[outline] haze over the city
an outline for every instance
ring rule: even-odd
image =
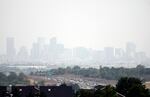
[[[31,0],[24,0],[26,1],[18,0],[1,0],[0,3],[0,49],[1,47],[0,54],[6,54],[6,37],[15,37],[15,45],[18,52],[20,47],[25,46],[30,50],[32,47],[32,43],[35,42],[38,37],[46,37],[47,43],[51,37],[57,37],[58,41],[63,44],[68,48],[71,48],[80,46],[90,48],[98,49],[102,49],[105,47],[112,47],[125,48],[125,44],[129,41],[135,43],[137,47],[137,51],[141,51],[146,52],[147,55],[150,56],[149,44],[150,38],[149,40],[150,34],[150,1],[148,0],[62,0]]]

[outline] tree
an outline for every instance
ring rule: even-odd
[[[148,92],[145,92],[148,90],[146,90],[144,85],[143,87],[141,80],[137,79],[139,78],[129,77],[124,77],[120,79],[117,84],[116,87],[117,92],[118,92],[126,96],[127,97],[148,97],[144,95],[147,95]]]
[[[71,83],[70,85],[76,94],[77,91],[79,91],[80,87],[78,84],[75,84]]]
[[[77,74],[75,75],[79,75],[80,69],[82,69],[78,66],[74,66],[72,69],[72,73]]]
[[[82,89],[80,90],[76,93],[76,97],[94,97],[94,92],[95,91],[86,89]]]
[[[6,75],[1,72],[0,73],[0,86],[8,84],[6,82],[7,78]]]
[[[24,73],[20,73],[18,77],[18,79],[22,81],[25,80],[26,76]]]
[[[117,94],[115,88],[109,85],[108,86],[97,88],[97,89],[94,94],[95,94],[95,97],[117,97]]]
[[[7,78],[9,82],[9,84],[15,85],[17,83],[18,79],[18,77],[15,72],[10,72],[10,73]]]
[[[148,89],[145,89],[145,87],[141,85],[136,85],[134,86],[130,89],[128,94],[127,97],[150,97]]]

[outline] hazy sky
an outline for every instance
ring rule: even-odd
[[[150,54],[149,46],[150,36],[150,0],[0,0],[0,53],[4,52],[5,46],[5,42],[6,37],[10,36],[16,38],[16,47],[18,48],[23,45],[31,47],[31,43],[35,41],[37,37],[43,37],[50,38],[54,36],[58,37],[58,40],[62,43],[64,43],[66,47],[84,46],[87,47],[94,48],[98,49],[107,46],[124,47],[127,41],[131,41],[135,43],[140,51],[144,51]]]

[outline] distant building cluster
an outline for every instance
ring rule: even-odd
[[[98,50],[90,49],[83,47],[78,47],[70,49],[69,48],[65,48],[63,44],[58,43],[56,38],[54,37],[50,39],[49,43],[46,44],[44,40],[44,38],[38,38],[36,42],[32,44],[32,48],[29,50],[25,47],[21,47],[17,53],[15,45],[15,39],[12,37],[8,37],[6,43],[6,55],[1,55],[0,58],[0,62],[3,63],[16,63],[14,64],[21,63],[33,63],[55,64],[69,64],[80,65],[84,64],[89,65],[95,64],[103,65],[107,64],[108,65],[112,65],[114,64],[119,66],[121,64],[132,64],[136,65],[137,64],[141,64],[145,65],[149,64],[148,58],[144,52],[137,52],[136,49],[136,45],[133,43],[128,42],[126,45],[126,48],[122,49],[124,48],[105,47],[104,48],[103,50]]]

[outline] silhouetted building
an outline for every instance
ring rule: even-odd
[[[35,92],[39,92],[37,91],[36,90],[34,86],[13,86],[12,88],[12,92],[11,92],[13,95],[13,97],[35,97],[33,96],[37,93]]]
[[[62,86],[13,86],[11,87],[11,91],[7,89],[9,87],[5,86],[0,86],[0,97],[73,97],[74,93],[74,89],[73,91],[72,86],[60,85]]]
[[[46,97],[73,97],[73,94],[74,92],[71,86],[48,86],[44,87],[46,86],[41,86],[40,89],[41,96],[42,95]]]
[[[0,86],[0,97],[6,97],[7,93],[7,87],[5,86]]]

